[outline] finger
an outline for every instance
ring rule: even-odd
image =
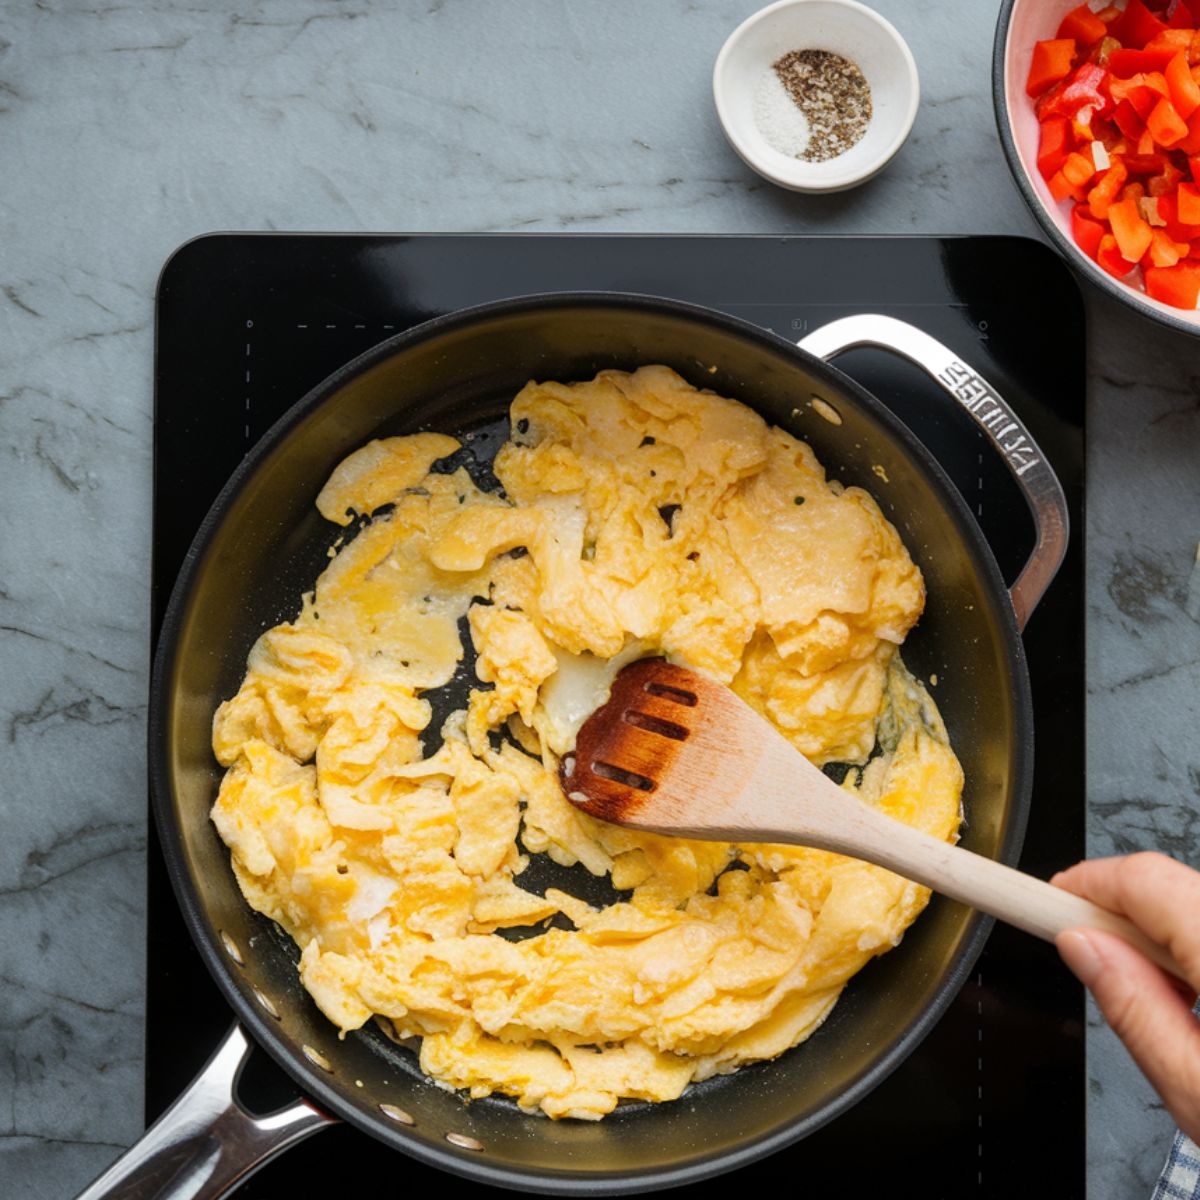
[[[1192,1139],[1200,1138],[1200,1024],[1184,999],[1170,984],[1165,974],[1117,936],[1094,929],[1065,931],[1057,939],[1058,949],[1069,967],[1090,990],[1108,1022],[1166,1104],[1178,1124]]]
[[[1088,860],[1056,875],[1051,881],[1054,885],[1083,896],[1108,909],[1126,916],[1153,940],[1167,947],[1193,987],[1200,989],[1200,922],[1195,919],[1200,910],[1200,873],[1169,857],[1155,853],[1141,853],[1123,857]]]

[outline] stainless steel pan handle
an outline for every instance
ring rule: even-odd
[[[261,1117],[250,1116],[236,1101],[236,1084],[250,1050],[250,1042],[236,1023],[216,1052],[185,1091],[140,1140],[77,1198],[86,1200],[218,1200],[276,1154],[318,1130],[336,1122],[304,1100]]]
[[[862,314],[834,320],[798,342],[800,349],[826,360],[858,346],[873,346],[896,353],[924,369],[974,419],[1006,461],[1031,510],[1036,530],[1036,545],[1010,592],[1018,626],[1022,630],[1058,571],[1065,555],[1069,534],[1069,516],[1065,494],[1055,474],[1029,431],[995,390],[982,376],[930,335],[902,321],[878,314]]]

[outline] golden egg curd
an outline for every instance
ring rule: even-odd
[[[896,653],[925,603],[922,575],[870,494],[829,479],[809,447],[739,403],[693,387],[667,367],[650,366],[575,383],[529,383],[511,403],[511,436],[494,458],[501,492],[482,491],[453,460],[459,441],[433,432],[373,441],[342,461],[316,500],[327,520],[351,527],[294,619],[262,634],[250,653],[244,682],[214,715],[213,750],[226,771],[212,814],[245,897],[300,945],[300,978],[319,1008],[345,1033],[378,1016],[396,1038],[419,1040],[420,1067],[436,1082],[478,1098],[499,1092],[554,1118],[599,1119],[623,1100],[672,1101],[692,1082],[778,1055],[814,1033],[851,977],[872,957],[892,949],[927,903],[929,891],[876,866],[809,848],[685,841],[627,830],[588,818],[563,798],[556,771],[587,714],[604,701],[616,669],[639,656],[661,655],[727,683],[815,764],[850,763],[845,790],[942,840],[958,837],[962,773],[933,702]],[[610,880],[614,901],[601,908],[553,886],[542,895],[521,885],[533,854]],[[433,737],[429,693],[448,684],[465,659],[468,637],[478,684]]]

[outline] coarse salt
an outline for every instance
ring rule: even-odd
[[[755,124],[770,146],[782,154],[795,158],[804,152],[810,140],[809,122],[794,102],[772,66],[764,71],[755,90],[753,109]]]

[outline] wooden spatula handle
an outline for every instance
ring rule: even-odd
[[[1173,976],[1183,979],[1182,970],[1165,948],[1149,939],[1132,922],[1086,899],[1037,878],[962,848],[928,838],[929,847],[922,845],[912,858],[911,869],[900,873],[1051,942],[1060,933],[1071,928],[1093,928],[1116,934]],[[928,879],[918,878],[926,861],[934,865]],[[927,836],[911,830],[922,840]],[[944,858],[936,851],[948,851]]]
[[[870,859],[897,873],[1052,942],[1060,932],[1073,928],[1094,928],[1116,934],[1175,977],[1184,980],[1184,973],[1165,948],[1149,939],[1127,919],[1074,894],[964,848],[946,843],[894,820],[860,802],[847,799],[842,804],[854,804],[863,811],[855,834],[861,848],[827,846],[857,857],[866,857],[864,840],[869,839]]]

